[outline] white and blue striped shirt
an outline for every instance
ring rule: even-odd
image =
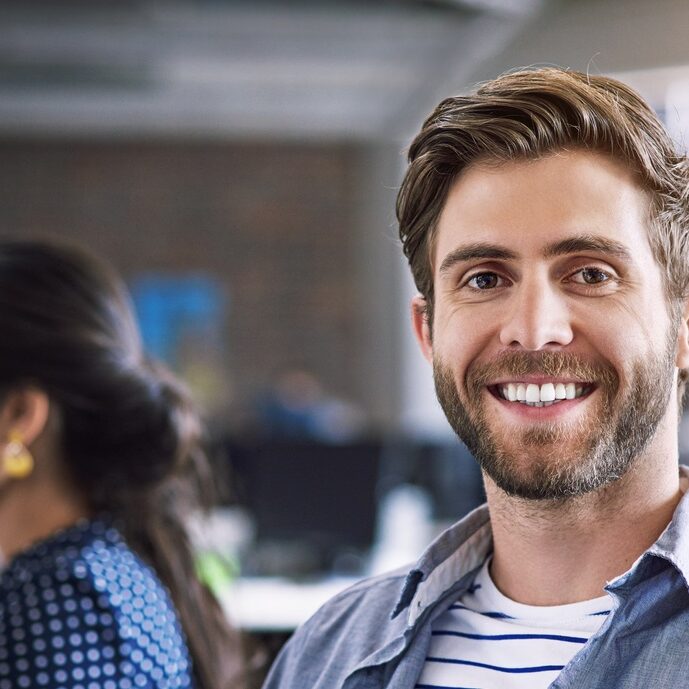
[[[432,640],[423,670],[416,685],[416,689],[545,689],[602,624],[610,611],[611,599],[607,594],[593,600],[558,606],[534,606],[519,604],[504,596],[493,583],[489,573],[490,557],[479,571],[473,584],[465,594],[434,622],[432,630]]]

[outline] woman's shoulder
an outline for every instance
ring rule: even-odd
[[[128,547],[117,528],[110,521],[98,519],[80,523],[37,544],[14,559],[0,577],[0,689],[4,678],[12,680],[11,687],[40,686],[46,679],[60,683],[67,677],[74,685],[96,681],[153,679],[164,670],[179,679],[178,687],[190,686],[190,665],[184,638],[169,596],[153,571]]]
[[[0,576],[0,603],[14,600],[19,595],[32,601],[35,590],[40,591],[39,601],[50,602],[56,599],[69,599],[79,594],[100,593],[108,599],[108,607],[119,608],[130,599],[147,594],[150,601],[155,598],[166,604],[166,593],[152,569],[147,565],[129,548],[120,532],[110,519],[104,518],[83,520],[36,543],[15,557]]]

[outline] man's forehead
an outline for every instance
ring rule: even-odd
[[[434,239],[433,262],[436,267],[451,252],[477,250],[479,244],[492,245],[497,259],[499,249],[514,256],[524,253],[551,256],[569,251],[584,249],[618,254],[622,258],[636,251],[640,241],[647,245],[643,250],[650,249],[646,230],[649,222],[650,197],[641,188],[632,174],[613,159],[599,154],[576,152],[533,161],[516,161],[502,165],[482,164],[472,166],[453,183],[439,218]]]

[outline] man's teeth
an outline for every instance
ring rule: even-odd
[[[520,383],[509,383],[499,386],[499,392],[503,398],[512,402],[519,402],[531,406],[549,406],[560,401],[573,399],[583,396],[587,386],[573,383],[545,383],[541,385]]]

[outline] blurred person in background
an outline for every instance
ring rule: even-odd
[[[295,366],[283,368],[276,374],[270,386],[261,397],[256,405],[257,431],[261,436],[273,439],[309,440],[327,443],[342,443],[355,440],[363,436],[366,428],[364,413],[352,403],[336,397],[325,390],[320,380],[312,373],[304,368]]]
[[[437,395],[449,423],[481,465],[488,502],[443,533],[412,568],[365,581],[334,598],[293,636],[274,665],[265,689],[460,689],[618,689],[640,687],[666,689],[689,686],[689,467],[678,467],[678,426],[689,370],[689,160],[677,151],[653,110],[630,87],[611,79],[551,67],[510,73],[482,85],[474,93],[441,101],[412,143],[397,206],[401,238],[419,293],[412,301],[412,324],[422,351],[433,368]]]
[[[0,247],[0,548],[4,560],[0,584],[0,689],[79,687],[94,689],[162,688],[177,689],[237,689],[243,686],[239,644],[211,593],[196,575],[194,559],[185,524],[190,514],[204,506],[210,477],[207,461],[200,447],[201,426],[184,386],[161,366],[146,358],[123,284],[108,267],[81,249],[54,243],[2,241]]]

